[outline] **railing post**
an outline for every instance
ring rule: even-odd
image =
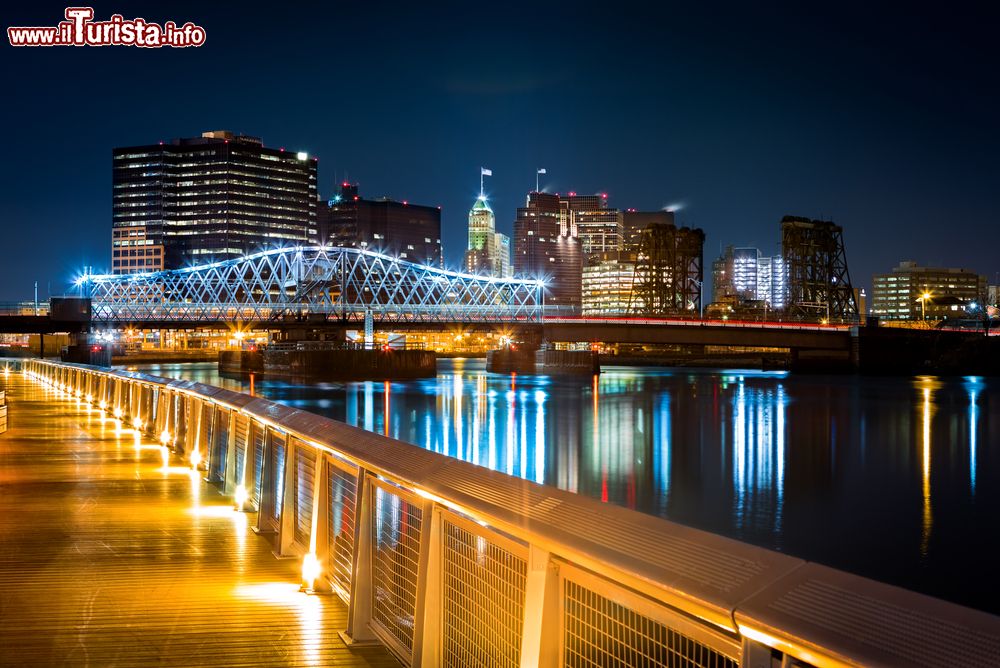
[[[441,623],[443,606],[442,593],[442,524],[441,511],[432,500],[426,500],[422,505],[421,515],[425,523],[421,530],[415,611],[413,657],[414,668],[437,666],[441,665],[442,661],[441,643],[442,635]]]
[[[742,647],[740,668],[770,668],[772,665],[772,653],[770,648],[746,637],[742,639]]]
[[[236,486],[243,481],[236,481],[236,443],[235,438],[238,413],[237,409],[227,410],[228,416],[227,438],[226,451],[226,468],[223,474],[223,490],[224,494],[229,495],[234,494]],[[244,471],[246,467],[246,448],[244,454]]]
[[[325,573],[312,583],[313,591],[321,593],[328,593],[332,591],[332,585],[328,582],[332,579],[333,569],[332,558],[329,548],[329,520],[330,504],[326,457],[321,451],[317,451],[314,471],[312,501],[313,499],[312,522],[310,532],[310,550]]]
[[[560,616],[560,594],[558,584],[558,565],[552,560],[549,552],[531,544],[528,555],[522,640],[521,668],[555,668],[560,662],[562,623]]]
[[[296,488],[295,490],[296,440],[286,434],[285,441],[284,456],[285,460],[284,465],[282,489],[282,503],[279,524],[277,555],[281,557],[293,556],[292,546],[295,540]]]
[[[374,505],[373,490],[367,482],[367,470],[359,466],[356,485],[354,544],[352,559],[351,586],[347,629],[341,636],[347,644],[377,644],[378,640],[369,627],[372,616],[372,559],[373,509]]]

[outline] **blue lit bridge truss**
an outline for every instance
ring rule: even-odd
[[[263,251],[234,260],[163,272],[115,275],[87,275],[79,281],[85,293],[92,297],[93,320],[98,323],[162,322],[166,323],[275,322],[297,317],[362,323],[368,311],[375,322],[419,323],[462,322],[492,323],[541,322],[543,305],[543,282],[534,280],[504,279],[467,274],[419,264],[360,249],[333,247],[296,247]]]

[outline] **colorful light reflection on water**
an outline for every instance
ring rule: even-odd
[[[1000,613],[1000,606],[981,584],[997,581],[992,557],[998,546],[994,535],[1000,503],[1000,382],[974,377],[964,379],[823,377],[739,371],[695,372],[611,367],[598,377],[574,378],[487,374],[480,360],[443,360],[436,378],[397,382],[317,383],[255,378],[255,393],[477,464],[897,584]],[[149,371],[247,390],[246,380],[219,377],[213,365],[163,365]]]

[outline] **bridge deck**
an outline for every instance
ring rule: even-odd
[[[84,412],[52,390],[18,375],[0,376],[0,389],[7,385],[10,431],[0,436],[0,665],[147,665],[278,666],[282,665],[399,666],[382,648],[348,650],[336,633],[346,625],[346,606],[336,597],[305,596],[297,591],[298,560],[276,560],[267,541],[250,531],[252,516],[234,513],[214,488],[181,469],[163,469],[159,450],[146,442],[138,448],[132,431],[116,432],[112,421],[102,421],[96,411]]]

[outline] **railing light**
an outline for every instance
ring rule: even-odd
[[[114,416],[116,419],[121,420],[121,419],[123,415],[122,409],[120,407],[116,407],[113,412]]]
[[[104,399],[99,402],[99,408],[104,412],[107,408],[107,403]]]
[[[234,499],[237,511],[241,511],[243,510],[248,499],[248,494],[244,484],[238,484],[235,490]]]
[[[137,416],[132,419],[132,425],[135,430],[142,430],[143,423],[140,417]]]
[[[170,440],[170,433],[166,429],[161,432],[159,439],[161,444],[165,447],[169,444]]]
[[[303,591],[311,594],[314,590],[314,583],[319,577],[322,571],[319,561],[314,553],[310,552],[304,556],[303,560],[302,569]]]
[[[202,461],[202,457],[200,452],[197,448],[191,452],[190,457],[190,462],[193,469],[198,469]]]

